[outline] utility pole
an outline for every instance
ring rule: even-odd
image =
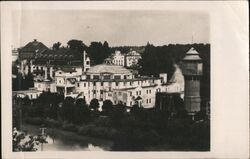
[[[41,133],[41,140],[42,138],[41,147],[41,151],[43,151],[43,145],[45,138],[45,132],[46,128],[42,127],[41,129],[40,127]]]

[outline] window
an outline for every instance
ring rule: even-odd
[[[96,94],[96,90],[93,90],[93,93]]]
[[[101,86],[103,86],[103,82],[101,82]]]
[[[126,82],[123,82],[124,87],[126,84]]]
[[[89,65],[91,63],[88,61],[86,61],[86,65]]]
[[[130,87],[132,84],[132,82],[130,82]]]
[[[146,99],[146,103],[148,104],[148,99]]]
[[[117,75],[116,76],[115,74],[114,79],[121,79],[121,76]]]
[[[111,79],[111,76],[109,75],[104,75],[103,78],[106,79]]]
[[[124,75],[124,79],[127,79],[127,77],[128,76]]]
[[[63,73],[61,72],[60,70],[59,74]]]
[[[31,100],[32,98],[32,93],[30,96]]]
[[[77,87],[80,87],[80,83],[77,83]]]
[[[151,97],[149,100],[149,103],[151,103]]]
[[[132,92],[130,92],[130,96],[132,96]]]
[[[148,94],[148,90],[146,90],[147,95]]]
[[[118,92],[118,95],[121,96],[122,94],[122,92]]]
[[[116,86],[118,86],[118,84],[120,83],[116,82]]]
[[[95,75],[94,74],[93,79],[99,79],[99,75]]]
[[[151,94],[151,90],[149,90],[149,94]]]
[[[103,94],[103,90],[100,90],[100,94]]]
[[[84,83],[84,87],[86,87],[86,83]]]
[[[96,86],[96,82],[93,82],[93,85]]]
[[[92,77],[89,75],[88,74],[86,78],[89,79]]]
[[[139,95],[141,95],[141,91],[139,91]]]
[[[138,95],[138,91],[136,91],[136,95]]]
[[[132,101],[130,101],[130,106],[132,106]]]

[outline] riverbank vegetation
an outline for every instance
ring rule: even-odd
[[[20,98],[14,98],[13,109],[13,126],[18,128],[22,122],[29,124],[53,128],[57,128],[68,131],[74,132],[80,135],[108,139],[114,141],[114,144],[111,150],[118,151],[133,151],[154,150],[154,147],[163,145],[167,145],[164,150],[185,150],[208,151],[210,148],[210,123],[203,112],[198,113],[193,120],[183,112],[177,112],[176,115],[171,115],[171,113],[167,112],[158,111],[154,109],[148,109],[140,108],[135,104],[128,113],[127,107],[121,104],[113,105],[112,101],[104,101],[102,106],[97,105],[94,98],[90,105],[87,105],[84,99],[75,99],[68,97],[64,99],[59,95],[55,93],[44,92],[37,100],[29,100],[28,97],[22,99]],[[99,111],[98,107],[102,107],[102,111]]]

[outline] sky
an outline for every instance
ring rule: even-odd
[[[60,10],[55,11],[51,10],[26,10],[19,12],[15,11],[12,15],[12,29],[13,47],[18,47],[23,46],[34,39],[36,39],[41,42],[50,47],[56,42],[61,42],[65,47],[70,39],[76,39],[81,40],[87,45],[94,41],[108,42],[110,46],[139,46],[146,45],[148,42],[156,46],[172,44],[183,44],[192,43],[192,38],[194,43],[209,43],[209,15],[201,12],[191,12],[157,11],[125,10],[121,11],[117,10],[64,10],[66,11]]]

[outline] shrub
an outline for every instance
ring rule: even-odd
[[[106,127],[100,126],[96,127],[95,125],[91,124],[87,125],[85,125],[79,128],[78,134],[83,135],[85,135],[95,137],[103,138],[108,139],[112,139],[116,136],[117,132],[117,130],[113,128]]]
[[[35,118],[27,118],[25,121],[26,123],[34,125],[42,125],[43,124],[43,120],[42,119],[38,117],[33,117]]]
[[[93,124],[97,126],[111,127],[112,123],[111,119],[108,117],[101,117],[97,118],[96,120],[94,120]]]
[[[58,128],[62,126],[62,123],[59,121],[54,119],[48,118],[46,120],[45,118],[44,124],[49,127],[54,127]]]
[[[78,128],[76,127],[77,126],[71,123],[64,122],[62,126],[62,129],[67,131],[76,132],[78,131]]]

